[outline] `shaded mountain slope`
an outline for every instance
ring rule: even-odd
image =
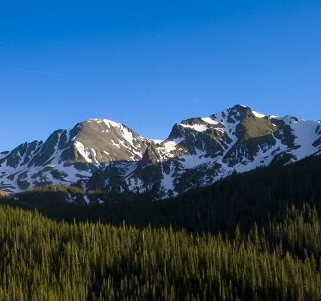
[[[91,119],[78,124],[72,130],[58,130],[52,133],[44,143],[36,141],[22,144],[12,151],[0,153],[0,189],[12,193],[47,184],[75,185],[86,190],[97,190],[142,193],[150,193],[157,199],[180,195],[192,188],[205,187],[234,173],[241,173],[261,167],[276,165],[285,165],[321,153],[321,123],[317,121],[308,121],[289,116],[281,117],[260,114],[245,106],[238,105],[208,117],[187,119],[173,126],[167,139],[158,143],[141,136],[124,125],[105,119]]]

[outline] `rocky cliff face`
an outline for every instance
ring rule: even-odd
[[[0,154],[0,187],[10,192],[20,191],[48,183],[59,183],[67,185],[74,184],[84,187],[86,182],[101,165],[108,162],[139,161],[142,157],[150,140],[141,137],[136,133],[125,126],[108,120],[100,120],[88,120],[78,124],[72,130],[58,130],[52,133],[44,143],[36,141],[22,144],[10,152],[5,152]]]
[[[133,191],[141,193],[149,191],[157,198],[174,196],[194,187],[200,187],[208,185],[235,172],[243,172],[272,164],[287,164],[312,155],[319,155],[321,151],[321,123],[317,121],[306,121],[292,116],[280,117],[262,115],[244,106],[237,105],[231,108],[204,118],[191,118],[174,125],[167,139],[157,144],[151,140],[142,137],[124,125],[107,120],[90,120],[77,124],[72,130],[57,130],[44,142],[35,142],[22,144],[10,152],[0,153],[0,189],[10,192],[25,190],[46,183],[76,185],[86,189],[96,189],[115,190],[120,192]]]

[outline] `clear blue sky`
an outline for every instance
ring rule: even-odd
[[[9,150],[26,141],[43,140],[56,129],[71,128],[78,122],[91,118],[106,118],[125,124],[143,136],[150,138],[165,139],[175,123],[190,117],[207,116],[239,103],[247,105],[258,112],[283,116],[288,114],[314,120],[321,119],[321,0],[302,1],[295,0],[233,1],[138,1],[47,1],[2,1],[0,9],[0,103],[1,107],[0,130],[0,151]]]

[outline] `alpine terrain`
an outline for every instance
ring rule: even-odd
[[[80,123],[70,130],[58,130],[52,133],[45,142],[37,141],[21,144],[13,150],[0,153],[0,189],[9,193],[19,192],[49,183],[78,186],[86,190],[103,190],[121,192],[130,191],[140,193],[148,192],[158,199],[179,195],[192,188],[206,186],[234,173],[240,173],[275,164],[284,165],[312,156],[321,154],[321,121],[308,121],[292,116],[280,117],[260,114],[245,106],[237,105],[224,111],[202,118],[191,118],[174,125],[167,139],[160,142],[145,138],[124,125],[104,119],[91,119]]]

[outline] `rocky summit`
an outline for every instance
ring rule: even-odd
[[[208,117],[187,119],[174,125],[167,139],[159,143],[141,136],[124,125],[105,119],[91,119],[78,124],[72,130],[58,130],[52,133],[45,142],[37,141],[21,144],[13,150],[0,153],[0,189],[9,193],[18,192],[46,184],[76,185],[86,190],[100,190],[124,192],[129,191],[140,193],[148,192],[158,199],[175,196],[193,188],[206,186],[234,173],[240,173],[276,164],[283,165],[297,161],[309,156],[321,155],[321,121],[308,121],[292,116],[280,117],[258,113],[245,106],[238,105]]]

